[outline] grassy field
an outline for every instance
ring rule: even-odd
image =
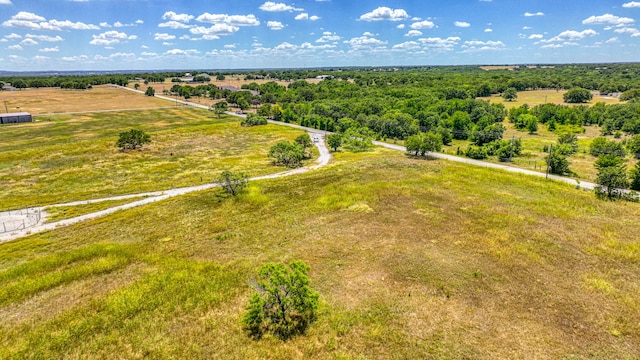
[[[0,144],[0,182],[4,183],[0,191],[0,209],[49,204],[119,195],[169,189],[175,187],[195,185],[213,181],[222,170],[243,171],[252,176],[275,172],[282,170],[272,166],[267,156],[270,146],[281,140],[292,140],[302,132],[298,130],[270,125],[259,128],[242,128],[236,117],[223,117],[219,120],[212,112],[184,107],[158,110],[43,116],[40,122],[2,127],[3,140]],[[140,151],[124,153],[114,146],[119,133],[137,127],[152,135],[152,143]]]
[[[0,358],[127,358],[189,358],[296,359],[319,358],[358,359],[376,358],[509,359],[635,359],[640,350],[640,240],[637,232],[640,204],[597,201],[593,194],[541,179],[447,162],[411,160],[396,152],[379,149],[369,154],[338,154],[331,166],[296,177],[251,183],[246,193],[236,198],[223,196],[219,190],[196,193],[0,245]],[[250,282],[263,262],[302,260],[311,266],[312,287],[321,294],[320,316],[307,335],[284,343],[270,338],[255,342],[243,334],[239,323],[248,299]]]
[[[47,223],[55,222],[60,220],[73,218],[79,216],[96,212],[132,202],[143,199],[143,197],[135,197],[131,198],[114,200],[108,200],[92,203],[75,205],[47,207],[43,210],[47,213],[46,220]]]
[[[564,103],[563,96],[566,91],[564,90],[535,90],[529,91],[518,92],[518,97],[516,101],[506,101],[499,95],[493,95],[490,97],[479,97],[478,100],[487,100],[493,103],[497,103],[504,104],[507,109],[509,109],[527,104],[531,106],[531,107],[542,104],[549,103],[565,105],[573,105]],[[620,99],[609,97],[604,97],[594,94],[592,101],[590,101],[588,105],[592,105],[596,103],[601,102],[608,104],[615,104],[620,103]]]
[[[3,113],[5,100],[9,112],[28,112],[34,115],[43,114],[105,110],[144,109],[172,106],[170,102],[152,97],[148,97],[141,94],[136,94],[105,85],[106,86],[97,86],[90,90],[62,90],[55,88],[28,89],[10,92],[4,91],[0,93],[0,105]]]

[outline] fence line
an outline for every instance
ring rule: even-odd
[[[40,209],[31,207],[18,210],[14,210],[2,212],[0,212],[0,233],[4,233],[9,232],[23,230],[28,228],[33,227],[39,223],[42,215]],[[22,217],[22,219],[14,220],[2,220],[10,217]]]

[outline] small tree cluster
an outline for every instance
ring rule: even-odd
[[[148,87],[145,92],[145,95],[148,96],[152,97],[155,96],[155,89],[152,87]]]
[[[152,141],[150,135],[141,130],[137,129],[132,129],[132,130],[125,132],[120,133],[117,141],[115,145],[119,148],[124,151],[130,150],[134,150]]]
[[[303,146],[299,144],[286,141],[282,141],[273,146],[270,150],[268,154],[269,158],[273,159],[275,165],[281,166],[285,166],[290,168],[294,168],[302,166],[302,162],[305,158],[305,150]]]
[[[629,187],[625,163],[623,158],[615,154],[604,154],[599,156],[595,163],[595,166],[598,170],[598,174],[596,180],[597,185],[595,190],[597,195],[600,197],[605,197],[611,199],[618,197],[622,197],[623,193],[621,190]]]
[[[363,127],[352,127],[345,132],[342,137],[343,147],[349,151],[354,152],[361,152],[366,151],[373,147],[373,143],[372,142],[374,134],[370,129]]]
[[[516,89],[511,87],[512,88],[508,88],[503,91],[502,96],[506,101],[515,101],[517,98],[518,97]]]
[[[342,144],[342,135],[340,134],[329,134],[327,137],[327,145],[335,152]]]
[[[422,133],[408,137],[405,143],[407,153],[416,156],[425,156],[429,152],[439,152],[442,147],[442,139],[440,135],[433,132],[426,133]]]
[[[309,287],[310,281],[308,275],[310,268],[304,263],[300,261],[292,261],[288,268],[283,264],[267,263],[259,271],[260,277],[253,286],[254,292],[251,297],[245,314],[242,321],[244,330],[254,339],[261,339],[267,332],[280,339],[287,340],[294,336],[304,334],[311,323],[316,321],[319,295]]]
[[[606,155],[608,154],[613,155],[620,157],[625,157],[626,153],[625,149],[622,143],[615,141],[609,140],[604,137],[598,137],[592,141],[590,147],[590,151],[591,155],[595,156]]]
[[[229,111],[228,103],[224,101],[220,101],[216,103],[211,107],[210,106],[210,110],[215,111],[213,112],[217,115],[219,119],[221,116],[222,115],[228,111]]]
[[[593,99],[593,94],[587,89],[577,87],[569,90],[563,95],[564,102],[569,103],[586,103]]]
[[[241,126],[248,127],[261,125],[265,125],[268,123],[266,118],[263,117],[252,113],[250,113],[240,122]]]

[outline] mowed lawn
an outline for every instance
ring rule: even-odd
[[[8,112],[28,112],[34,115],[71,112],[78,112],[131,109],[145,109],[172,106],[172,102],[116,88],[109,85],[101,85],[89,90],[64,90],[57,88],[31,88],[17,91],[0,93],[0,104],[4,113],[5,101]]]
[[[179,108],[67,115],[54,115],[40,118],[40,122],[0,127],[0,183],[0,210],[38,205],[44,205],[118,195],[131,194],[213,182],[222,171],[244,172],[252,176],[276,172],[283,169],[272,166],[267,156],[270,147],[280,140],[292,140],[303,131],[271,125],[255,128],[240,127],[237,117],[224,116],[220,119],[210,111],[183,107]],[[123,152],[114,146],[119,134],[134,128],[150,133],[152,142],[140,151]]]
[[[246,193],[236,198],[222,196],[220,189],[191,194],[0,245],[0,358],[166,358],[297,359],[320,358],[357,359],[378,358],[437,359],[635,359],[640,351],[640,241],[637,230],[640,204],[598,201],[593,194],[541,179],[449,162],[412,160],[397,152],[379,149],[363,154],[339,153],[328,167],[298,176],[250,183]],[[253,342],[242,331],[240,323],[250,292],[250,284],[262,263],[301,260],[311,266],[311,286],[320,293],[320,315],[306,335],[286,342],[268,338]]]

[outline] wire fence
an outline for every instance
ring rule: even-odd
[[[24,208],[24,209],[0,212],[0,233],[4,233],[9,232],[22,230],[36,226],[40,222],[42,215],[40,209],[36,208]]]

